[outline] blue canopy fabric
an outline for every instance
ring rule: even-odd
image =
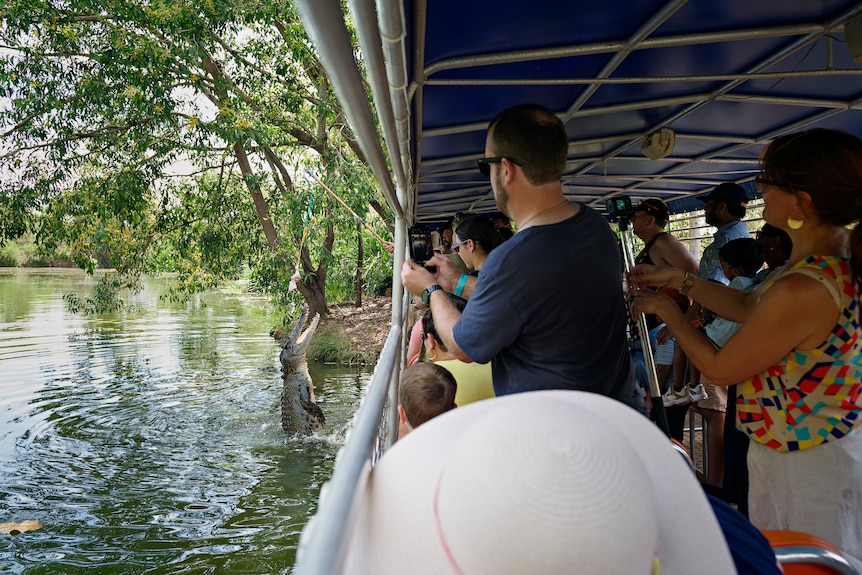
[[[652,0],[606,0],[591,3],[549,0],[438,0],[423,2],[403,2],[406,26],[404,40],[412,126],[409,164],[418,220],[441,220],[460,212],[484,212],[496,210],[489,182],[475,170],[475,160],[483,155],[487,123],[501,110],[526,101],[552,108],[564,120],[570,142],[568,165],[563,181],[566,195],[603,210],[606,199],[620,194],[631,196],[634,203],[645,197],[662,197],[675,212],[702,206],[690,197],[706,193],[721,182],[753,183],[759,154],[764,144],[777,135],[821,125],[862,135],[862,64],[853,60],[845,36],[845,24],[862,14],[861,3],[843,0],[721,0],[660,1]],[[640,149],[645,138],[665,127],[676,133],[671,155],[657,160],[647,159]]]

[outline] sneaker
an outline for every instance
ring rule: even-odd
[[[698,384],[695,388],[688,387],[688,392],[691,403],[709,398],[706,392],[702,384]]]
[[[684,388],[678,391],[671,386],[663,396],[663,403],[665,407],[669,407],[677,405],[684,405],[690,403],[691,399],[688,390]]]

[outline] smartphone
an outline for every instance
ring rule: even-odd
[[[430,229],[425,226],[412,226],[408,229],[408,233],[410,245],[410,255],[412,259],[421,265],[426,265],[424,264],[434,256],[433,252],[432,237]]]

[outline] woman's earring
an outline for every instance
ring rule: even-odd
[[[427,356],[432,362],[435,361],[437,356],[435,347],[434,349],[433,347],[432,349],[428,351]]]
[[[804,222],[803,220],[799,220],[789,217],[788,216],[787,223],[788,227],[794,230],[797,230],[803,227]]]

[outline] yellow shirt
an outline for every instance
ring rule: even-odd
[[[467,363],[457,360],[441,360],[434,363],[450,371],[457,382],[457,391],[455,401],[456,405],[462,406],[472,402],[495,397],[493,388],[491,364]]]

